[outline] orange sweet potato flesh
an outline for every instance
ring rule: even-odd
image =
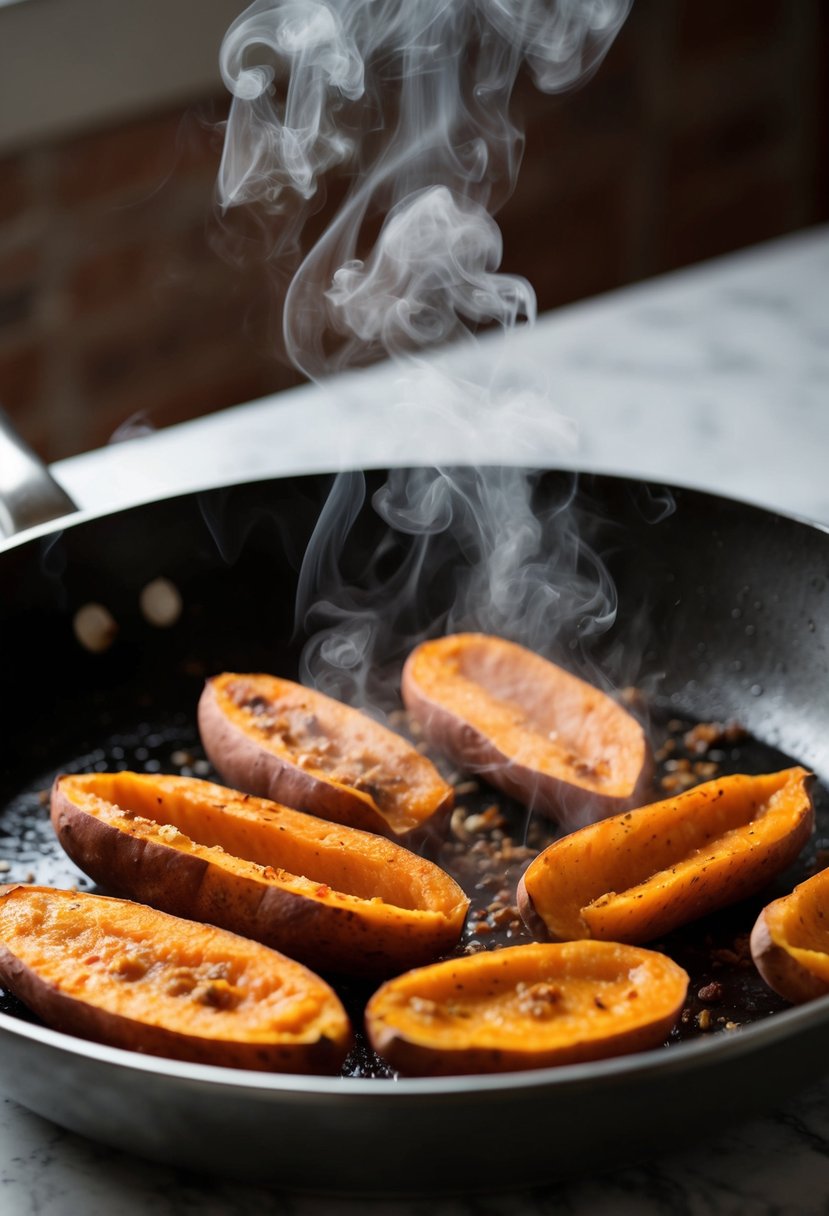
[[[129,901],[48,888],[15,886],[3,888],[0,897],[0,981],[52,1028],[111,1045],[178,1059],[240,1068],[292,1072],[336,1072],[352,1044],[349,1020],[336,994],[323,980],[299,964],[263,946],[220,929],[186,921]]]
[[[433,959],[453,947],[461,932],[468,904],[462,889],[437,866],[383,837],[321,820],[273,803],[192,778],[122,772],[59,777],[52,790],[51,819],[63,848],[82,870],[107,889],[190,919],[210,922],[255,939],[319,969],[354,974],[384,974]]]
[[[512,947],[434,964],[387,981],[369,1001],[366,1011],[366,1029],[375,1050],[400,1072],[417,1075],[460,1074],[519,1070],[589,1061],[661,1045],[680,1014],[688,984],[688,975],[669,958],[655,952],[621,944],[589,941]]]
[[[200,735],[209,758],[228,785],[342,823],[395,838],[405,837],[439,821],[452,807],[453,791],[430,762],[407,741],[359,711],[291,681],[264,674],[225,673],[207,681],[198,709]]]
[[[448,636],[421,644],[409,656],[402,674],[402,697],[411,716],[419,722],[428,738],[463,768],[482,774],[488,781],[525,804],[564,821],[591,821],[635,803],[650,776],[651,758],[645,735],[637,720],[603,692],[521,646],[493,636],[471,633]]]
[[[813,812],[804,769],[797,767],[762,776],[732,775],[709,782],[672,798],[591,825],[556,841],[531,862],[519,885],[518,902],[525,921],[535,937],[563,940],[590,938],[636,943],[650,941],[671,929],[754,894],[795,859],[813,831]]]
[[[767,985],[794,1005],[829,994],[829,870],[824,870],[799,885],[790,894],[768,904],[759,915],[751,934],[751,951],[755,964]]]

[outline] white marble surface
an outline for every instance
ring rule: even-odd
[[[405,385],[398,371],[386,368],[242,407],[180,428],[62,462],[53,470],[78,503],[93,512],[182,490],[287,471],[424,459],[510,460],[573,465],[707,488],[829,522],[829,230],[818,230],[544,317],[535,330],[488,342],[472,361],[478,383],[506,377],[513,389],[478,402],[469,386],[450,407],[448,381],[433,372]],[[0,1215],[63,1216],[117,1212],[165,1216],[268,1212],[315,1216],[386,1213],[390,1216],[540,1216],[555,1213],[677,1214],[724,1216],[825,1213],[829,1202],[829,1081],[816,1084],[780,1110],[734,1128],[717,1128],[713,1099],[710,1136],[700,1145],[606,1177],[581,1178],[558,1188],[499,1196],[414,1202],[316,1199],[198,1178],[141,1163],[63,1132],[9,1102],[0,1104]],[[455,368],[470,361],[463,351],[444,360]]]
[[[821,459],[829,447],[829,232],[820,229],[546,315],[535,328],[492,340],[439,361],[439,366],[467,375],[458,390],[437,372],[406,374],[388,366],[296,390],[125,444],[80,456],[54,465],[54,473],[80,504],[96,509],[149,499],[175,491],[287,472],[424,460],[523,460],[633,474],[709,489],[829,521],[829,488]],[[482,401],[470,381],[488,385],[500,377],[509,387],[503,393],[494,388]]]

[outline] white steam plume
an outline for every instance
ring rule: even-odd
[[[303,567],[298,599],[301,626],[312,636],[302,655],[301,679],[340,699],[384,712],[395,706],[398,670],[410,649],[430,634],[471,629],[513,638],[542,654],[553,655],[599,635],[614,621],[616,592],[602,561],[581,536],[571,507],[575,478],[563,478],[554,493],[547,491],[539,502],[539,476],[517,467],[481,468],[467,467],[391,471],[387,483],[373,496],[374,511],[397,533],[409,537],[405,552],[392,562],[388,546],[381,546],[361,570],[358,582],[344,579],[339,560],[343,540],[366,498],[363,473],[340,474]],[[325,513],[336,521],[330,530]]]
[[[490,215],[512,191],[522,152],[522,136],[509,117],[509,101],[518,71],[525,62],[541,89],[552,92],[573,86],[594,72],[627,15],[629,0],[258,0],[232,24],[221,49],[221,72],[233,97],[219,177],[219,198],[224,208],[255,201],[276,214],[274,259],[297,250],[306,219],[319,201],[320,178],[337,166],[351,175],[351,191],[333,223],[305,258],[289,289],[284,312],[284,338],[290,359],[312,378],[385,353],[397,354],[453,337],[490,321],[509,326],[535,316],[535,297],[527,281],[496,275],[501,258],[501,237]],[[367,226],[386,216],[371,257],[360,256]]]
[[[526,436],[528,468],[540,452],[566,441],[569,428],[552,412],[547,394],[450,377],[417,356],[419,351],[495,323],[505,329],[536,318],[535,294],[526,279],[499,273],[503,241],[492,215],[514,188],[524,142],[509,113],[510,94],[523,64],[543,91],[558,92],[586,79],[598,66],[628,13],[629,0],[258,0],[229,29],[220,55],[224,80],[233,97],[218,182],[222,207],[252,204],[270,216],[272,264],[295,257],[298,267],[285,298],[283,330],[287,355],[312,379],[387,354],[406,357],[410,387],[390,403],[390,425],[405,435],[408,419],[442,409],[454,424],[471,432],[491,426],[496,460],[498,424]],[[297,598],[297,625],[311,637],[303,655],[302,679],[353,703],[382,710],[393,706],[400,664],[410,646],[436,630],[479,629],[508,636],[546,655],[610,627],[616,611],[615,591],[601,561],[581,539],[570,506],[572,483],[540,509],[535,476],[519,468],[469,468],[397,470],[373,500],[374,509],[389,526],[388,539],[356,578],[344,572],[343,555],[365,499],[365,480],[360,473],[340,473],[304,558]],[[322,235],[300,261],[307,220],[323,203],[324,179],[336,173],[349,183],[344,202]],[[404,557],[394,557],[394,534],[410,537]],[[435,580],[446,580],[439,596],[429,595]]]

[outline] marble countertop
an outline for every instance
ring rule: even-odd
[[[700,487],[829,523],[829,230],[821,228],[544,316],[535,328],[445,353],[428,366],[405,370],[386,366],[329,381],[58,463],[52,471],[83,510],[93,513],[186,490],[286,472],[405,462],[466,460],[550,464],[650,477],[659,481]],[[24,1216],[119,1213],[177,1216],[197,1209],[204,1216],[238,1212],[347,1216],[376,1212],[396,1216],[541,1216],[548,1213],[705,1214],[709,1216],[826,1212],[829,1201],[829,1080],[811,1086],[782,1108],[641,1166],[530,1192],[418,1201],[314,1198],[194,1176],[145,1163],[78,1138],[5,1101],[0,1104],[0,1212]]]

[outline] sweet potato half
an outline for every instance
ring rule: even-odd
[[[384,974],[433,959],[456,944],[469,903],[460,887],[440,868],[383,837],[332,823],[198,779],[122,772],[59,777],[54,784],[51,803],[52,822],[63,848],[81,869],[107,889],[190,919],[207,921],[255,939],[319,969],[356,974]]]
[[[365,1027],[375,1050],[400,1072],[417,1075],[454,1074],[518,1070],[580,1062],[637,1051],[661,1045],[679,1016],[686,994],[688,976],[675,962],[660,953],[615,943],[577,942],[518,946],[434,964],[394,978],[382,986],[368,1002]]]
[[[42,887],[3,887],[0,896],[0,981],[52,1028],[115,1046],[173,1058],[241,1068],[293,1072],[336,1072],[352,1044],[349,1020],[336,994],[323,980],[298,963],[266,947],[223,930],[180,919],[133,902]]]
[[[411,716],[420,723],[427,737],[461,767],[480,774],[511,797],[563,821],[591,821],[635,803],[649,776],[652,762],[644,731],[635,718],[604,693],[521,646],[496,637],[473,633],[447,636],[418,646],[408,658],[402,674],[402,697]]]
[[[790,894],[768,904],[760,914],[753,928],[750,941],[752,956],[761,975],[768,986],[793,1004],[803,1003],[829,993],[829,870],[824,870],[799,885]]]
[[[519,884],[518,904],[526,924],[536,938],[559,940],[590,938],[633,943],[650,941],[676,927],[753,894],[793,861],[813,831],[813,812],[804,769],[797,767],[763,776],[732,775],[703,784],[673,798],[618,815],[565,836],[544,850],[529,866]]]
[[[291,681],[268,675],[224,673],[207,681],[198,706],[199,731],[206,753],[223,779],[233,787],[286,804],[333,821],[401,839],[441,820],[453,805],[453,790],[431,763],[407,741],[359,711]]]

